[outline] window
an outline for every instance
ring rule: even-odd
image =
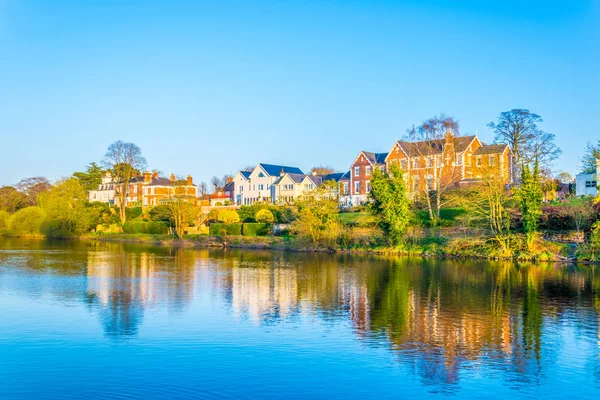
[[[366,192],[369,193],[370,193],[371,189],[371,186],[370,181],[366,181],[365,184],[366,182]]]
[[[261,177],[265,177],[265,176],[261,171],[258,175],[258,177],[263,178]]]
[[[361,174],[359,174],[360,170],[359,167],[355,167],[354,170],[354,176],[357,177]]]
[[[476,156],[476,166],[480,167],[481,165],[482,167],[482,157],[480,156]]]
[[[428,157],[427,162],[428,167],[430,168],[434,167],[434,157]]]
[[[382,173],[386,172],[385,171],[385,166],[380,166],[379,168]]]
[[[343,185],[343,194],[348,194],[348,182],[344,182]]]
[[[242,193],[244,188],[245,187],[241,186],[239,188],[239,193]]]
[[[471,165],[471,160],[472,156],[471,154],[467,154],[466,157],[466,165],[469,166]]]
[[[597,181],[586,181],[586,187],[588,188],[597,187]]]
[[[419,189],[419,179],[418,177],[414,177],[413,186],[414,191],[418,191]]]
[[[437,166],[440,167],[442,166],[442,156],[440,155],[436,158],[438,159],[437,162]]]
[[[412,168],[414,169],[418,168],[418,158],[414,158],[413,160],[412,158]]]
[[[365,169],[365,174],[366,176],[370,176],[371,175],[371,171],[372,167],[370,166],[366,166]]]
[[[406,159],[402,159],[400,165],[402,170],[406,170],[407,168],[407,161]]]
[[[360,182],[354,182],[354,194],[358,194],[360,190]]]
[[[494,166],[495,164],[495,155],[491,154],[489,156],[489,164],[490,166]]]
[[[435,190],[434,189],[433,178],[430,174],[427,179],[427,187],[429,191]]]
[[[462,159],[461,155],[456,155],[456,164],[457,166],[461,166],[462,164]]]

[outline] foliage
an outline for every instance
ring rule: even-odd
[[[94,162],[91,162],[87,167],[86,171],[82,172],[77,172],[73,173],[73,177],[79,179],[81,184],[86,192],[92,191],[97,189],[102,182],[102,178],[105,172],[101,167]]]
[[[122,223],[126,222],[126,217],[127,197],[131,180],[142,169],[146,167],[146,159],[142,156],[141,149],[133,143],[127,143],[119,140],[109,145],[103,161],[105,168],[111,173],[116,184],[116,188],[115,199],[119,208],[119,215]]]
[[[242,230],[244,236],[266,236],[270,234],[270,223],[244,223]]]
[[[126,209],[126,216],[127,220],[130,220],[135,219],[143,215],[143,211],[142,207],[129,207],[127,208]]]
[[[98,225],[109,225],[118,221],[111,220],[114,214],[110,207],[107,203],[94,202],[92,203],[87,203],[86,207],[88,215],[88,228],[92,229]]]
[[[170,226],[167,222],[161,221],[153,221],[149,222],[145,222],[145,229],[146,233],[155,235],[158,234],[166,234],[169,232]]]
[[[35,177],[25,178],[18,182],[15,187],[19,192],[23,193],[26,197],[27,204],[33,206],[40,206],[39,197],[42,194],[48,191],[52,186],[47,178],[39,176]]]
[[[319,165],[312,168],[311,171],[317,175],[325,175],[332,174],[336,171],[331,167],[329,166]]]
[[[596,143],[588,142],[587,144],[585,153],[581,161],[582,161],[581,171],[584,173],[592,173],[596,172],[597,164],[597,160],[600,160],[600,139]]]
[[[522,169],[522,181],[520,189],[516,193],[522,216],[521,218],[524,231],[527,238],[527,243],[529,247],[533,244],[538,226],[538,222],[540,218],[543,198],[543,194],[540,181],[539,167],[537,162],[535,162],[533,172],[527,163]]]
[[[407,196],[403,175],[397,164],[391,164],[389,174],[385,174],[378,169],[374,169],[371,181],[370,206],[372,213],[378,217],[378,225],[389,237],[392,244],[399,244],[405,232],[410,220],[410,203]]]
[[[12,215],[9,222],[9,234],[17,236],[40,235],[41,233],[41,226],[44,219],[44,211],[40,208],[35,206],[32,206],[21,209]]]
[[[539,224],[540,228],[552,230],[566,230],[575,229],[577,232],[586,231],[590,229],[595,217],[595,212],[592,198],[572,198],[565,202],[554,205],[550,205],[542,207],[542,212]]]
[[[295,219],[295,215],[292,209],[288,206],[278,206],[266,204],[255,204],[253,205],[243,205],[238,209],[238,213],[242,222],[256,222],[256,214],[260,211],[265,209],[270,211],[273,215],[275,223],[290,223]]]
[[[175,233],[179,239],[183,239],[186,228],[194,224],[194,223],[201,213],[201,209],[194,204],[195,200],[194,196],[187,193],[186,188],[187,182],[184,178],[179,178],[174,181],[173,191],[169,199],[167,206],[169,210],[171,219],[173,222]]]
[[[226,236],[224,235],[235,236],[242,235],[242,223],[212,223],[209,228],[209,235],[214,236]]]
[[[240,217],[236,211],[234,210],[224,209],[226,210],[219,210],[217,216],[218,214],[217,220],[226,224],[231,224],[240,222]]]
[[[292,231],[302,237],[309,238],[313,245],[333,244],[337,239],[340,229],[340,225],[337,218],[338,210],[338,198],[330,195],[338,188],[336,182],[325,182],[320,186],[310,191],[306,192],[298,199],[296,203],[298,211],[296,219],[292,225]]]
[[[0,236],[5,235],[8,233],[10,217],[10,215],[7,211],[1,210],[0,211]]]
[[[257,222],[270,224],[275,222],[275,219],[272,212],[267,209],[263,209],[259,211],[256,214],[255,218]]]
[[[497,122],[491,122],[487,125],[495,132],[495,143],[507,143],[511,147],[513,154],[513,177],[519,177],[519,167],[537,162],[542,168],[546,169],[559,157],[562,152],[556,145],[554,141],[554,135],[543,131],[538,124],[544,121],[540,116],[525,109],[513,109],[509,111],[502,112],[498,118]]]
[[[28,206],[27,196],[19,191],[15,188],[11,186],[4,186],[0,188],[0,209],[8,212],[13,213],[19,210]]]
[[[149,216],[152,221],[156,221],[171,222],[171,215],[169,207],[166,205],[158,205],[149,210]]]
[[[148,233],[146,231],[146,222],[137,220],[139,221],[128,221],[124,223],[122,227],[124,232],[128,234]]]
[[[42,196],[42,204],[46,215],[46,219],[42,227],[42,232],[49,237],[67,237],[79,235],[87,231],[90,227],[89,214],[86,208],[87,198],[85,191],[79,180],[75,178],[70,178],[58,182],[51,190]]]

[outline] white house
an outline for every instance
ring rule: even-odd
[[[237,205],[245,205],[244,200],[244,194],[248,192],[250,188],[250,171],[240,171],[233,177],[233,202]]]
[[[322,175],[317,175],[315,171],[311,175],[291,173],[286,173],[280,176],[273,184],[274,191],[273,194],[274,202],[279,203],[292,203],[303,194],[317,187],[321,186],[323,182],[330,181],[339,182],[344,174],[342,173],[334,173]]]
[[[235,187],[236,204],[243,205],[249,205],[257,203],[275,203],[277,200],[275,193],[274,182],[287,173],[304,175],[300,168],[262,163],[257,165],[253,171],[247,174],[241,170],[234,179]],[[244,186],[238,186],[238,182]]]
[[[576,175],[576,196],[598,196],[598,175],[600,172],[600,159],[598,159],[596,163],[596,173],[584,173]]]
[[[115,183],[110,173],[106,173],[102,178],[102,180],[97,190],[91,190],[89,193],[89,202],[98,202],[114,204],[115,198]]]

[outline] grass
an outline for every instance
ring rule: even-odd
[[[363,212],[350,212],[342,213],[338,214],[338,219],[343,225],[348,226],[367,227],[371,227],[376,225],[377,221],[376,217],[370,213],[362,211]]]

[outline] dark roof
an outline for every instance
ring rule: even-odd
[[[502,154],[508,146],[507,144],[494,144],[492,145],[484,145],[478,148],[474,153],[476,155],[500,154]]]
[[[416,142],[400,141],[397,142],[400,147],[407,153],[409,157],[428,155],[442,154],[446,138],[440,139]],[[453,141],[455,152],[460,153],[464,152],[476,136],[472,135],[470,136],[454,136]]]
[[[304,174],[299,168],[279,165],[275,165],[260,163],[259,166],[261,166],[269,176],[276,176],[280,175],[282,171],[285,173],[287,173]]]
[[[251,175],[251,171],[240,171],[241,175],[247,179],[249,179],[250,175]]]
[[[328,181],[332,180],[337,182],[340,181],[345,174],[346,173],[333,173],[324,175],[321,176],[323,181]]]
[[[296,183],[301,183],[302,181],[306,176],[305,174],[291,173],[287,173],[284,175],[279,177],[274,183],[275,184],[279,184],[286,174],[287,175],[288,175],[293,182]]]
[[[373,164],[385,164],[385,158],[387,157],[388,153],[376,153],[364,151],[361,152],[369,159],[369,161]]]
[[[235,188],[235,185],[233,181],[231,181],[224,186],[223,191],[225,192],[230,191],[228,192],[233,192]]]
[[[348,171],[344,173],[343,174],[340,178],[339,181],[345,181],[350,180],[350,171]]]

